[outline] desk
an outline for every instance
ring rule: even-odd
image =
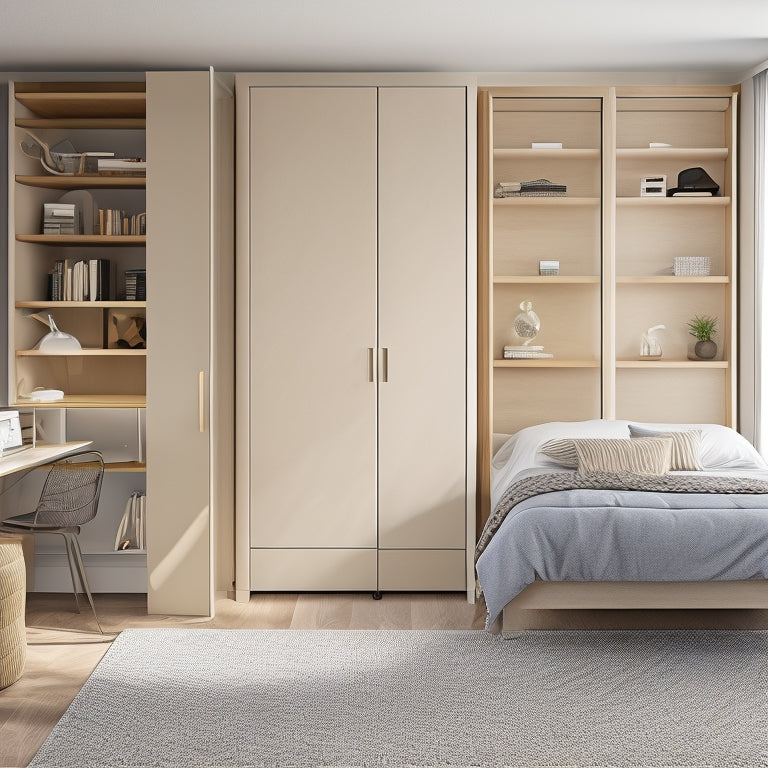
[[[63,457],[70,453],[87,448],[92,441],[75,441],[58,444],[40,444],[13,454],[6,455],[0,458],[0,478],[14,473],[39,466]]]

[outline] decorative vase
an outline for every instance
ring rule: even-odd
[[[514,318],[514,330],[517,335],[524,340],[523,345],[526,346],[537,336],[540,330],[540,320],[537,314],[533,310],[531,301],[523,300],[518,307],[523,311]]]
[[[696,342],[694,349],[696,357],[703,360],[709,360],[714,359],[717,353],[717,344],[711,340],[704,340]]]

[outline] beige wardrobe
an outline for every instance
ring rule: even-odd
[[[468,305],[468,272],[473,273],[468,214],[469,85],[445,82],[422,84],[411,79],[364,76],[250,76],[236,78],[238,149],[238,369],[237,596],[244,600],[250,591],[311,591],[466,590],[469,567],[466,541],[474,507],[474,392],[468,381],[468,356],[472,350],[474,305]]]

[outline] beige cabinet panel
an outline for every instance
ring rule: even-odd
[[[211,549],[211,519],[208,428],[199,426],[200,386],[208,387],[210,351],[209,293],[211,220],[210,215],[210,91],[209,72],[147,73],[147,209],[154,212],[147,240],[147,264],[152,302],[147,308],[149,347],[147,357],[147,470],[148,612],[211,615],[213,602]]]
[[[250,559],[251,577],[250,588],[255,591],[357,591],[377,589],[377,553],[375,549],[252,549]]]
[[[465,587],[465,549],[449,550],[432,549],[416,550],[398,549],[398,550],[379,550],[379,591],[463,591]]]
[[[465,129],[466,91],[462,88],[381,88],[379,92],[379,343],[382,360],[379,385],[379,537],[380,547],[465,547],[466,464],[466,134]]]
[[[375,475],[376,471],[376,392],[372,358],[376,343],[376,88],[275,87],[250,89],[250,328],[250,498],[252,547],[376,547]]]

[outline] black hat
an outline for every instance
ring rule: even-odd
[[[714,196],[718,193],[719,187],[703,168],[698,167],[683,170],[678,175],[678,186],[667,191],[667,196],[672,196],[678,193],[707,193]]]

